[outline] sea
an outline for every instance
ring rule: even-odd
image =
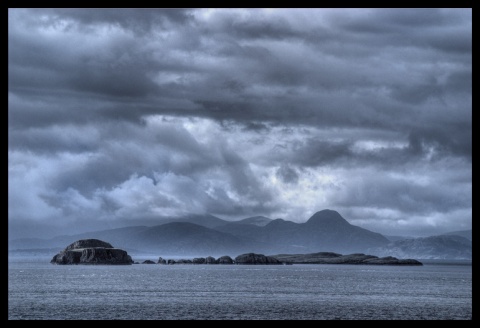
[[[174,265],[138,264],[123,266],[93,265],[53,265],[45,261],[8,261],[8,319],[13,320],[108,320],[112,319],[119,320],[472,320],[472,265],[427,263],[422,266],[327,265]]]

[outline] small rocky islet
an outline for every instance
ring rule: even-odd
[[[157,264],[171,265],[174,264],[224,264],[265,265],[300,264],[355,264],[378,265],[424,265],[420,262],[413,259],[399,259],[390,256],[381,258],[376,256],[361,253],[345,255],[331,252],[318,252],[320,253],[302,254],[282,254],[271,256],[267,256],[262,254],[250,253],[242,254],[233,259],[229,256],[225,255],[216,259],[212,256],[189,259],[166,259],[159,257]],[[125,250],[115,248],[109,243],[96,239],[85,239],[74,242],[61,251],[52,258],[51,263],[63,265],[76,264],[89,264],[124,265],[137,264]],[[141,264],[156,264],[151,260],[145,260]]]
[[[129,265],[133,263],[131,256],[124,250],[115,248],[109,243],[96,239],[82,239],[84,240],[79,240],[71,244],[54,256],[51,261],[52,264],[59,264],[63,265],[74,264],[98,264],[121,265]]]

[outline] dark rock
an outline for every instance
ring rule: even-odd
[[[180,259],[176,261],[176,264],[192,264],[192,260],[186,259]]]
[[[369,259],[364,261],[364,264],[389,265],[423,265],[422,263],[416,260],[412,259],[398,259],[394,257],[388,256],[389,257],[375,258]]]
[[[355,254],[343,255],[335,259],[332,259],[332,263],[334,264],[337,262],[340,264],[361,264],[365,262],[366,261],[372,260],[377,258],[376,256],[363,254],[364,253],[353,253]]]
[[[195,258],[192,260],[193,264],[204,264],[206,261],[206,259],[204,258]]]
[[[67,250],[78,249],[85,248],[95,248],[99,247],[106,248],[114,248],[111,244],[97,239],[82,239],[84,240],[79,240],[71,244],[64,249]]]
[[[135,262],[132,264],[139,264],[139,262]]]
[[[221,257],[216,260],[216,264],[233,264],[234,262],[232,258],[228,256],[223,256]]]
[[[131,264],[132,260],[126,251],[120,249],[110,248],[104,248],[98,247],[96,248],[84,248],[80,259],[80,263],[103,264]]]
[[[58,264],[78,264],[80,263],[80,259],[82,256],[82,251],[72,250],[63,250],[52,258],[51,263]]]
[[[167,264],[166,260],[161,257],[160,256],[157,263],[160,264]]]
[[[133,262],[130,256],[123,250],[114,248],[110,243],[95,239],[86,239],[84,240],[79,240],[71,244],[52,258],[51,263],[56,264],[132,264]]]
[[[141,263],[143,264],[155,264],[155,262],[150,260],[145,260],[145,261]]]
[[[319,252],[321,253],[299,254],[283,254],[275,255],[273,256],[284,263],[305,264],[353,264],[398,265],[422,265],[422,263],[416,260],[410,259],[400,260],[394,257],[386,257],[380,258],[376,256],[359,253],[344,255],[332,253]]]
[[[216,264],[215,258],[214,258],[210,256],[209,256],[205,258],[205,263],[208,264]]]
[[[235,263],[238,264],[282,264],[282,262],[275,258],[270,256],[266,256],[262,254],[248,253],[247,254],[243,254],[236,257],[235,259]]]
[[[167,260],[167,264],[172,265],[176,263],[176,261],[172,259],[168,259],[170,260]]]
[[[340,254],[332,252],[319,252],[317,253],[313,253],[320,257],[325,258],[336,258],[342,256],[342,254]]]

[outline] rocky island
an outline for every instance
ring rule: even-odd
[[[390,256],[384,257],[380,257],[358,253],[346,255],[330,252],[317,252],[319,253],[301,254],[284,254],[274,255],[273,257],[284,263],[295,264],[358,264],[381,265],[424,265],[420,262],[413,259],[400,259]]]
[[[132,259],[124,250],[115,248],[109,243],[96,239],[82,239],[84,240],[79,240],[71,244],[52,258],[51,263],[54,264],[61,264],[65,265],[72,264],[98,264],[121,265],[129,265],[133,263]]]

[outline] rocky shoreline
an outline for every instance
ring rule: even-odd
[[[393,257],[379,257],[360,253],[345,255],[328,252],[319,252],[321,253],[301,254],[282,254],[270,256],[266,256],[262,254],[248,253],[240,255],[233,259],[228,256],[223,256],[217,259],[212,257],[188,259],[178,259],[178,260],[159,258],[157,264],[167,265],[180,264],[228,264],[251,265],[276,265],[307,264],[344,264],[367,265],[424,265],[420,262],[413,259],[400,259]],[[144,263],[155,264],[150,260],[142,262]]]
[[[167,265],[190,264],[194,265],[203,264],[213,264],[230,265],[234,264],[245,265],[320,264],[352,264],[375,265],[424,265],[420,262],[413,259],[399,259],[390,256],[381,258],[376,256],[360,253],[345,255],[329,252],[318,252],[320,253],[300,254],[281,254],[270,256],[254,253],[247,253],[239,255],[233,259],[229,256],[225,255],[216,259],[210,256],[204,258],[200,257],[191,259],[165,259],[160,256],[157,262],[150,260],[146,260],[141,264],[158,264]],[[51,263],[64,265],[73,264],[96,264],[120,265],[140,264],[137,262],[133,262],[131,256],[124,250],[115,248],[109,243],[96,239],[87,239],[77,241],[71,244],[52,258]]]

